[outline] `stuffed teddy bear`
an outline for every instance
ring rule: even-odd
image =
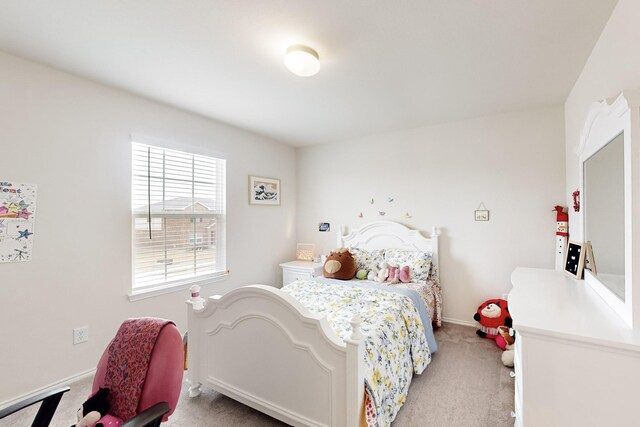
[[[350,280],[356,275],[356,265],[355,260],[350,252],[345,248],[340,248],[330,253],[325,262],[323,268],[323,276],[326,278],[331,278],[343,280]]]
[[[515,352],[514,348],[515,344],[515,331],[511,328],[505,326],[501,326],[497,328],[499,333],[496,338],[496,342],[501,349],[505,350],[502,354],[501,358],[504,366],[510,367],[514,367],[514,360]]]
[[[380,269],[377,274],[375,281],[382,283],[387,279],[389,275],[389,270],[387,261],[383,261],[380,266]]]
[[[495,339],[498,334],[498,327],[503,326],[512,327],[512,319],[509,313],[507,301],[502,299],[490,299],[481,304],[472,318],[480,323],[480,328],[476,332],[477,335],[484,338]]]
[[[99,390],[85,401],[77,411],[77,424],[71,427],[93,427],[102,417],[106,415],[109,410],[110,406],[107,399],[110,392],[109,388],[99,388]]]

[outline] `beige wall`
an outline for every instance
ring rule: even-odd
[[[173,319],[183,331],[186,325],[186,292],[181,292],[130,303],[126,295],[131,280],[130,185],[131,154],[130,134],[135,133],[178,142],[202,152],[224,153],[227,159],[227,230],[229,279],[204,287],[204,294],[222,292],[237,286],[256,282],[280,284],[281,276],[278,264],[293,257],[295,249],[295,150],[268,139],[8,55],[0,52],[0,179],[38,184],[36,231],[32,262],[0,264],[0,403],[93,367],[122,320],[132,316],[154,315]],[[283,197],[281,207],[248,206],[248,174],[279,177],[282,181]],[[90,340],[82,345],[72,345],[72,328],[88,324]]]
[[[636,0],[619,0],[619,1],[581,73],[565,103],[566,155],[566,204],[571,206],[571,195],[579,186],[579,158],[576,152],[580,141],[580,136],[590,105],[594,102],[616,97],[624,90],[640,89],[640,50],[637,43],[640,38],[640,2]],[[571,237],[582,241],[582,233],[577,226],[579,216],[570,209],[570,229]]]
[[[477,306],[486,299],[500,296],[510,290],[510,274],[516,266],[554,268],[555,216],[550,210],[564,199],[564,121],[561,107],[550,107],[398,132],[383,134],[344,143],[301,148],[298,152],[298,239],[302,242],[312,242],[325,252],[335,247],[335,233],[341,224],[355,227],[380,218],[378,210],[386,211],[385,219],[395,220],[429,232],[434,224],[441,227],[441,273],[444,297],[444,317],[471,322]],[[474,222],[474,211],[482,201],[490,212],[490,222]],[[318,222],[331,222],[332,233],[318,233]],[[406,220],[402,217],[407,211],[414,217]],[[393,203],[386,202],[389,195],[396,199]],[[367,203],[373,196],[375,205]],[[363,211],[364,219],[356,217]]]

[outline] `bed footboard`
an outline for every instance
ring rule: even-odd
[[[335,334],[325,319],[313,314],[288,294],[271,286],[253,285],[236,289],[223,296],[212,296],[203,304],[201,299],[188,299],[189,309],[188,322],[189,338],[187,378],[190,384],[189,396],[198,396],[200,386],[204,385],[269,415],[295,426],[334,426],[357,427],[361,422],[364,392],[364,348],[357,315],[352,322],[352,336],[344,341]]]

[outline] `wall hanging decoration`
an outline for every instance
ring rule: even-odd
[[[406,212],[404,215],[404,219],[411,219],[412,217],[409,212]]]
[[[249,203],[256,205],[281,205],[281,185],[279,179],[255,176],[249,176]]]
[[[379,212],[379,216],[385,216],[386,214],[386,212],[384,211],[379,211],[378,214]]]
[[[390,203],[394,202],[395,198],[394,200],[394,197],[389,196],[388,199],[388,203]]]
[[[371,198],[369,202],[369,203],[373,205],[374,203],[374,198]]]
[[[580,193],[579,189],[572,193],[573,199],[573,206],[574,212],[580,212]]]
[[[364,216],[362,212],[361,211],[358,215],[358,218],[364,218]]]
[[[31,258],[35,229],[36,195],[36,185],[4,181],[0,181],[0,262],[14,262],[29,261]]]
[[[320,224],[319,222],[319,227],[318,231],[321,232],[329,232],[330,230],[330,223],[326,222],[321,222]]]
[[[477,209],[476,211],[475,209],[475,221],[489,221],[489,210],[487,210],[483,202],[481,202]]]

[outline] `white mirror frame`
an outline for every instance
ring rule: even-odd
[[[589,202],[588,195],[584,193],[584,162],[621,133],[624,133],[624,147],[625,241],[625,301],[621,300],[588,270],[584,271],[585,280],[624,321],[632,328],[640,328],[640,282],[634,279],[634,271],[640,271],[640,260],[634,258],[633,254],[640,254],[640,167],[640,112],[640,91],[623,92],[612,102],[603,101],[592,104],[582,132],[578,154],[580,162],[580,190],[581,194],[580,229],[583,240],[586,239],[585,224],[585,209]]]

